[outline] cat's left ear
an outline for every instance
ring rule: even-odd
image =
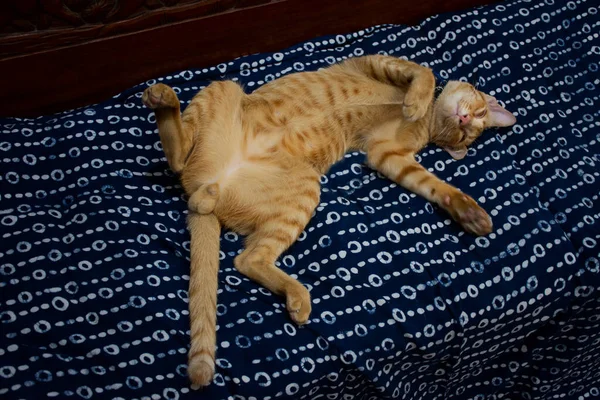
[[[514,125],[516,122],[516,118],[511,112],[500,106],[495,98],[484,93],[485,98],[488,106],[488,126],[493,127],[506,127]]]

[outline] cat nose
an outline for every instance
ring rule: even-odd
[[[460,120],[460,124],[462,125],[466,125],[470,120],[471,118],[469,114],[463,115],[459,114],[458,116]]]

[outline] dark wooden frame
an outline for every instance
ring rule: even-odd
[[[82,25],[43,31],[0,35],[0,76],[2,80],[0,95],[0,116],[32,117],[96,103],[143,81],[180,70],[214,65],[246,54],[279,50],[299,42],[323,35],[346,33],[382,23],[412,24],[430,15],[496,2],[499,0],[275,0],[250,0],[244,1],[218,0],[201,0],[195,3],[186,2],[180,6],[152,10],[134,18],[97,24],[82,21]]]

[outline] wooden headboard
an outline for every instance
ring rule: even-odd
[[[152,78],[181,70],[212,65],[243,55],[278,50],[321,35],[344,33],[383,23],[414,23],[430,15],[491,3],[497,0],[196,0],[3,0],[0,4],[0,78],[2,82],[0,94],[0,116],[39,116],[101,101],[131,86]]]

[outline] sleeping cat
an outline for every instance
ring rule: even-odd
[[[456,159],[464,157],[468,147],[486,128],[512,126],[517,120],[492,97],[477,90],[469,84],[456,81],[448,82],[438,98],[434,99],[435,79],[431,70],[415,63],[387,56],[378,55],[353,58],[319,71],[291,74],[266,84],[248,96],[237,83],[230,81],[214,82],[196,95],[182,114],[176,93],[163,83],[146,88],[142,98],[144,104],[154,110],[160,137],[170,168],[180,175],[182,185],[189,198],[188,226],[191,236],[191,267],[189,287],[189,305],[191,328],[188,374],[194,388],[210,384],[215,366],[217,281],[221,225],[247,236],[244,250],[233,262],[238,271],[278,295],[284,296],[291,318],[298,324],[307,323],[311,310],[310,294],[304,286],[274,265],[279,256],[295,242],[311,218],[320,198],[320,177],[349,150],[364,150],[369,165],[401,186],[437,204],[467,231],[476,235],[486,235],[492,231],[492,220],[473,199],[435,176],[415,161],[414,155],[430,142],[444,148]]]

